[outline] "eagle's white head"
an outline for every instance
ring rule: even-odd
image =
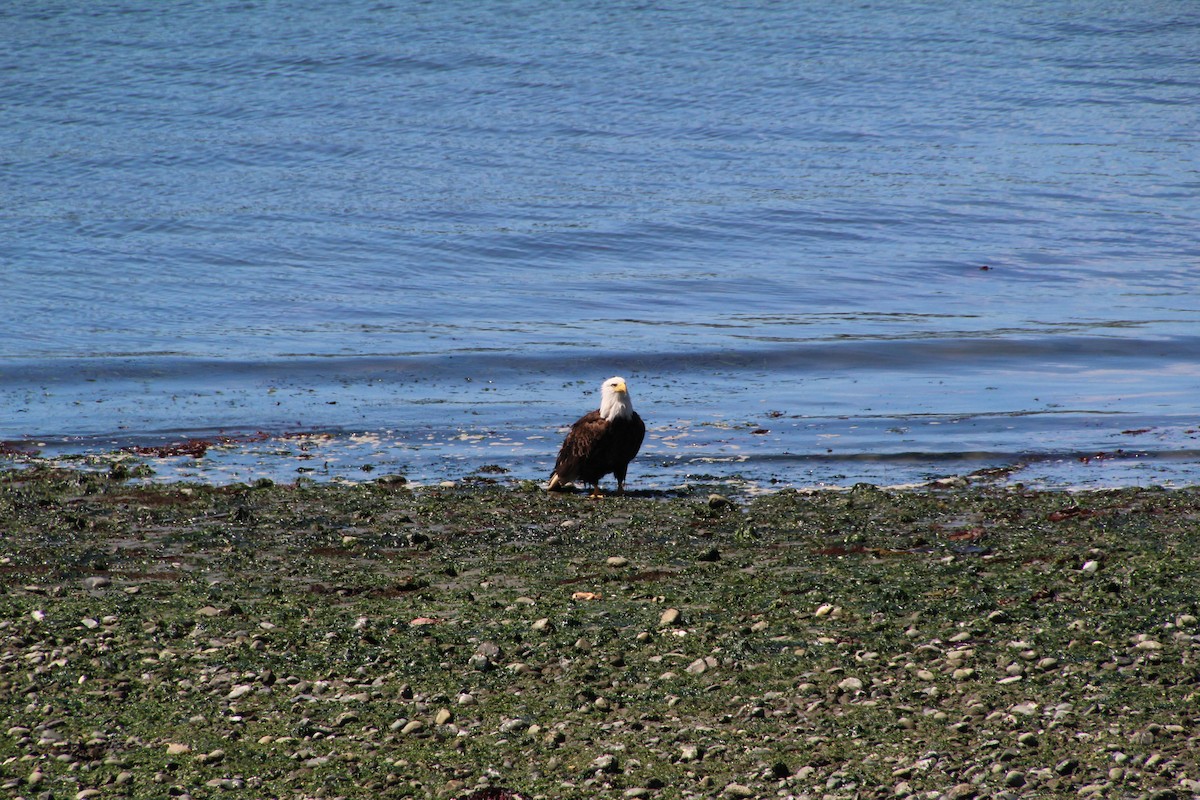
[[[625,379],[621,377],[613,377],[602,383],[601,394],[600,415],[606,420],[611,421],[617,418],[630,418],[634,412]]]

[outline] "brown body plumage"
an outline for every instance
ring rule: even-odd
[[[573,424],[559,452],[549,486],[553,490],[562,488],[566,484],[578,481],[591,485],[593,495],[599,495],[599,482],[605,475],[613,474],[617,481],[618,492],[623,492],[629,463],[637,455],[645,435],[645,424],[633,409],[624,378],[610,378],[602,386],[602,399],[600,409],[588,413]]]

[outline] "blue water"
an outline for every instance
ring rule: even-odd
[[[821,3],[419,2],[92,4],[22,0],[0,6],[0,440],[51,456],[202,437],[230,437],[203,459],[156,462],[162,474],[215,480],[297,476],[362,477],[394,470],[421,481],[454,480],[494,464],[512,479],[546,478],[564,425],[593,406],[601,379],[624,374],[652,431],[629,483],[664,487],[716,477],[774,486],[910,481],[1007,465],[1016,480],[1057,485],[1196,482],[1200,469],[1200,114],[1200,8],[1194,3]]]

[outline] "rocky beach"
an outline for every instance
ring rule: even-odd
[[[136,480],[119,464],[108,473],[33,467],[0,476],[0,715],[0,780],[8,797],[37,798],[504,798],[1187,798],[1200,795],[1200,490],[1137,488],[1090,492],[1036,491],[963,479],[908,490],[782,491],[750,497],[719,484],[593,500],[483,474],[451,485],[412,487],[395,475],[353,485],[307,482],[217,486]]]

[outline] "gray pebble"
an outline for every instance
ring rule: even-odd
[[[590,765],[589,770],[610,773],[615,773],[620,770],[619,762],[616,756],[606,753],[596,758]]]

